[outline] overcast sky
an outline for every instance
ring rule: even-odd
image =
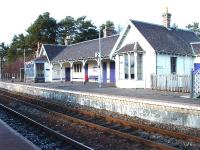
[[[168,7],[169,11],[172,15],[172,24],[175,23],[177,24],[179,28],[183,28],[190,23],[194,22],[200,22],[200,0],[1,0],[0,17],[1,21],[0,26],[0,42],[5,42],[8,44],[10,43],[14,34],[26,33],[25,31],[34,21],[39,15],[45,12],[50,12],[50,15],[59,21],[67,16],[72,16],[76,18],[84,15],[88,17],[97,26],[103,23],[107,20],[111,20],[117,25],[119,24],[123,26],[126,24],[128,19],[133,19],[158,24],[162,24],[162,19],[161,15],[163,12],[165,7]]]

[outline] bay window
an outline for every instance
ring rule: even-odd
[[[131,54],[127,54],[119,55],[119,78],[120,80],[129,79],[134,80],[132,79],[142,80],[143,78],[143,54],[139,53],[137,53],[135,57],[134,53],[129,53]],[[137,79],[136,77],[137,74]]]

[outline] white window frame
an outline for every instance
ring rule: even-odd
[[[75,73],[81,73],[82,71],[82,64],[78,63],[77,63],[75,64],[74,65],[74,69],[73,69]]]

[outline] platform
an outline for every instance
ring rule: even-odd
[[[186,126],[197,128],[200,128],[200,99],[193,99],[189,98],[189,93],[168,92],[164,91],[159,91],[148,89],[123,89],[117,88],[112,85],[108,84],[103,84],[101,89],[99,88],[97,83],[86,83],[86,84],[74,82],[74,83],[67,82],[47,83],[22,83],[16,82],[12,83],[6,82],[0,82],[0,88],[6,89],[10,91],[13,91],[30,95],[41,97],[61,103],[70,102],[76,104],[92,107],[99,109],[104,109],[110,111],[116,112],[122,114],[126,114],[130,116],[135,116],[140,118],[158,122],[163,123],[169,123]]]
[[[23,85],[39,87],[44,88],[57,89],[69,91],[75,91],[91,93],[113,96],[119,96],[131,98],[136,98],[141,100],[158,102],[159,103],[173,103],[179,105],[179,104],[183,105],[196,106],[200,107],[200,99],[194,99],[190,98],[190,93],[176,92],[161,91],[148,89],[133,89],[117,88],[112,84],[102,84],[102,88],[98,88],[98,83],[88,83],[84,84],[81,82],[73,82],[73,84],[70,82],[64,82],[44,83],[33,83],[15,82],[15,84],[19,84]]]
[[[0,150],[39,150],[39,148],[26,139],[18,133],[15,131],[4,122],[1,119],[0,122]]]

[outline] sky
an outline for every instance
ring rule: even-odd
[[[162,24],[162,18],[161,16],[167,6],[172,16],[171,20],[171,24],[176,23],[179,28],[185,28],[185,26],[194,22],[200,22],[200,10],[199,8],[200,0],[0,0],[1,4],[0,13],[0,17],[1,21],[0,26],[0,43],[4,42],[9,45],[13,36],[22,33],[26,34],[26,30],[37,18],[41,14],[45,12],[50,12],[51,17],[52,17],[59,21],[67,16],[71,16],[75,18],[82,16],[87,16],[87,19],[91,20],[97,26],[104,23],[106,20],[110,20],[114,22],[117,27],[117,25],[126,26],[128,19],[132,19],[157,24]]]

